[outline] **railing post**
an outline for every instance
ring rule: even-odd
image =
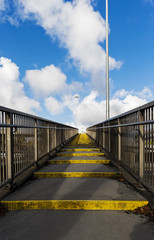
[[[99,147],[99,137],[100,133],[99,130],[99,126],[98,124],[97,135],[97,144]]]
[[[112,129],[108,128],[108,148],[110,154],[111,152],[111,130]],[[110,123],[108,121],[108,126],[110,126]]]
[[[14,172],[14,157],[13,140],[13,128],[9,127],[10,128],[6,128],[6,143],[7,159],[7,167],[8,165],[7,172],[7,178],[13,182]],[[6,124],[13,124],[13,117],[12,113],[6,113]]]
[[[50,133],[49,124],[46,126],[48,127],[47,130],[47,151],[49,154],[50,150]]]
[[[143,179],[144,178],[145,162],[145,154],[144,139],[144,125],[139,125],[139,177]],[[144,121],[144,113],[143,111],[139,111],[139,119],[140,123],[142,121]]]
[[[105,146],[105,134],[106,130],[107,129],[103,128],[103,148],[103,149],[107,148]],[[103,127],[105,126],[103,123]]]
[[[122,135],[121,127],[118,127],[118,160],[121,161],[121,139],[122,141],[121,133]],[[122,124],[121,123],[120,119],[118,117],[118,125]]]
[[[53,139],[52,143],[53,141],[53,145],[52,145],[54,149],[56,146],[56,141],[57,143],[56,138],[56,124],[55,127],[52,132],[52,137]]]
[[[35,136],[34,144],[35,156],[35,162],[39,161],[38,160],[38,130],[39,129],[35,128]],[[35,127],[37,126],[37,119],[35,119]]]
[[[64,131],[63,133],[64,129],[63,131],[63,125],[61,125],[61,144],[64,144]]]

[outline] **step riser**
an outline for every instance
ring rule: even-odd
[[[121,173],[109,172],[37,172],[33,173],[34,178],[74,178],[72,177],[77,178],[93,178],[91,177],[96,178],[109,178],[120,177],[121,175]]]
[[[104,156],[104,153],[65,153],[67,154],[63,153],[57,153],[56,156],[61,157],[76,156]]]
[[[147,205],[149,201],[121,201],[95,200],[45,200],[39,201],[31,200],[29,201],[1,201],[1,204],[9,210],[30,210],[49,209],[70,210],[126,210],[133,210],[139,207],[142,207]]]
[[[88,152],[100,152],[100,149],[86,149],[82,148],[84,149],[78,148],[79,149],[72,148],[70,149],[63,149],[60,151],[67,152],[83,152],[81,151]]]
[[[48,164],[54,164],[52,165],[59,164],[103,164],[107,165],[110,164],[110,160],[50,160],[49,159]]]

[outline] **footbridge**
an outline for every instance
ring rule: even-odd
[[[59,123],[10,109],[0,107],[0,150],[1,154],[0,165],[0,235],[3,240],[25,239],[26,240],[42,239],[67,240],[75,239],[86,240],[131,239],[136,240],[141,238],[150,240],[154,239],[154,129],[154,102],[150,103],[121,115],[87,128],[86,133],[78,134],[78,129]]]

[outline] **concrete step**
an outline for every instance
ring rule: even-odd
[[[96,152],[100,152],[100,149],[96,148],[63,148],[65,149],[61,149],[61,151],[66,152],[91,152],[95,151]]]
[[[95,211],[57,210],[59,211],[51,210],[29,210],[27,211],[10,211],[5,217],[1,217],[0,231],[0,235],[2,240],[12,240],[16,239],[29,240],[52,240],[50,239],[57,240],[103,240],[135,240],[144,239],[153,240],[154,233],[154,229],[153,222],[148,222],[146,218],[139,215],[129,214],[124,211]]]
[[[51,161],[54,160],[108,160],[105,155],[101,156],[55,156],[55,157],[51,159]]]
[[[104,153],[98,152],[99,153],[95,152],[87,152],[81,151],[83,152],[73,153],[75,152],[65,153],[61,152],[56,154],[57,157],[72,156],[104,156]]]
[[[89,159],[73,160],[74,159],[70,160],[64,160],[59,159],[55,160],[50,160],[49,159],[48,164],[56,165],[54,164],[82,164],[80,163],[85,164],[103,164],[107,165],[110,164],[111,161],[109,160],[100,160],[102,159],[98,160]]]
[[[146,201],[146,199],[137,192],[130,186],[123,183],[112,178],[51,178],[44,178],[32,180],[25,184],[25,185],[6,197],[4,200],[6,201],[35,200],[107,200],[112,201],[110,200],[135,201]]]
[[[10,210],[23,209],[64,209],[75,210],[79,209],[90,210],[131,210],[137,207],[145,205],[148,203],[141,195],[136,192],[129,186],[127,186],[119,181],[118,180],[121,174],[115,167],[108,166],[99,163],[109,163],[109,160],[104,157],[104,153],[99,152],[100,150],[96,148],[73,148],[73,153],[71,149],[65,149],[58,153],[57,154],[57,158],[50,160],[48,165],[33,174],[35,179],[28,183],[23,188],[19,189],[14,193],[7,197],[2,203]],[[69,164],[73,162],[77,164]],[[81,136],[81,142],[83,139]]]
[[[120,177],[121,175],[121,173],[115,172],[34,172],[33,174],[34,178],[111,178]]]
[[[118,169],[113,167],[111,167],[107,165],[95,163],[88,164],[82,163],[70,164],[66,164],[62,163],[64,164],[54,164],[47,165],[40,169],[38,172],[118,172]],[[98,161],[102,161],[100,160],[95,160]],[[74,159],[73,161],[75,161]],[[85,161],[87,161],[86,159]],[[57,161],[55,162],[57,163]]]
[[[43,201],[39,200],[30,200],[28,201],[2,201],[2,204],[9,210],[40,210],[45,209],[52,210],[50,209],[71,210],[124,210],[133,210],[139,207],[143,207],[143,206],[148,204],[148,201],[123,201],[97,200],[47,200]]]

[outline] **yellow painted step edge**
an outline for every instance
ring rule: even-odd
[[[108,179],[108,177],[112,178],[113,177],[117,177],[121,176],[121,173],[115,172],[34,172],[33,174],[34,178],[63,178],[80,177],[78,178],[83,177],[105,177],[103,178],[107,177]]]
[[[100,152],[100,149],[94,148],[88,148],[90,149],[86,148],[71,148],[69,149],[65,148],[60,151],[65,152],[83,152],[81,151],[88,152],[94,152],[92,151],[96,152]]]
[[[48,164],[82,164],[80,163],[87,164],[109,164],[110,162],[110,160],[50,160],[49,159]]]
[[[84,152],[86,153],[58,153],[55,155],[59,157],[70,156],[104,156],[104,153],[88,153]]]
[[[9,210],[29,210],[48,209],[52,209],[71,210],[121,210],[133,210],[139,207],[147,206],[148,202],[149,201],[129,201],[109,200],[31,200],[25,201],[1,201],[1,204],[7,208]]]

